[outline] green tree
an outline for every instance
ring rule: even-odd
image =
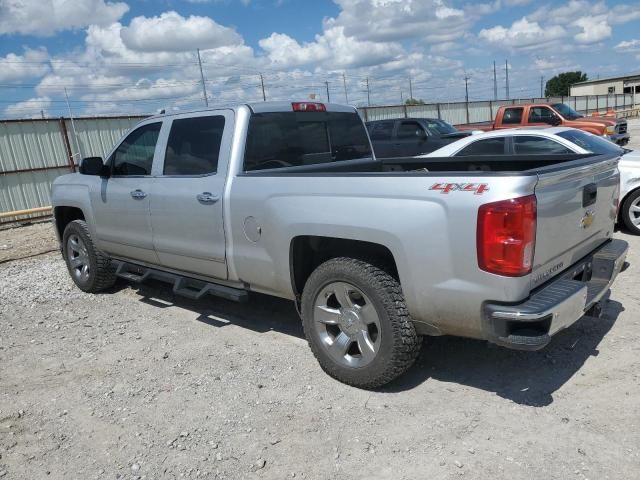
[[[574,71],[572,72],[567,72],[561,73],[553,77],[546,82],[545,93],[545,97],[558,96],[568,96],[570,92],[570,86],[576,83],[588,80],[587,74],[580,71]]]
[[[410,98],[405,101],[405,105],[424,105],[425,103],[422,99],[418,99]]]

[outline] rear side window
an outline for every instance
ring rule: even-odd
[[[505,137],[493,138],[475,141],[458,152],[455,156],[487,155],[505,155]]]
[[[244,162],[244,170],[249,171],[326,163],[372,157],[370,146],[364,125],[356,113],[327,112],[273,112],[255,114],[251,117],[247,137],[247,145]]]
[[[503,116],[502,123],[505,124],[520,124],[522,120],[523,110],[522,106],[517,108],[509,108],[505,109]]]
[[[369,134],[372,141],[382,141],[391,140],[394,126],[394,122],[379,122],[368,125]]]
[[[217,171],[219,153],[225,122],[224,116],[219,115],[215,116],[206,116],[173,120],[165,153],[164,170],[164,175],[199,175],[212,174]]]
[[[555,141],[547,138],[535,136],[513,136],[514,150],[516,154],[542,155],[545,154],[568,154],[573,153],[570,149]]]
[[[112,160],[113,175],[122,176],[142,176],[151,174],[153,159],[156,145],[161,126],[161,122],[157,122],[141,126],[130,133],[122,143],[118,147],[112,156]]]

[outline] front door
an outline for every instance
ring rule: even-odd
[[[409,120],[407,121],[403,121],[398,125],[396,133],[396,138],[394,155],[397,157],[405,157],[414,156],[423,153],[428,153],[427,136],[425,130],[418,122]]]
[[[93,184],[91,190],[91,198],[95,229],[99,248],[112,255],[153,263],[157,263],[157,258],[154,252],[150,219],[150,194],[152,183],[151,171],[156,146],[162,122],[151,122],[134,129],[117,148],[108,160],[111,170],[111,176]]]
[[[230,152],[234,118],[234,113],[230,109],[212,112],[175,116],[171,121],[170,128],[162,160],[154,177],[150,207],[154,246],[161,265],[171,269],[190,272],[210,277],[227,279],[225,234],[223,222],[223,195]]]

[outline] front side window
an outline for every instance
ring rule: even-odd
[[[217,115],[215,116],[205,116],[173,120],[167,144],[164,165],[164,175],[203,175],[216,173],[219,154],[225,122],[224,116]]]
[[[365,158],[371,158],[372,154],[365,127],[357,113],[329,112],[271,112],[252,114],[247,135],[247,144],[244,162],[244,170],[248,171],[310,165]]]
[[[529,113],[528,123],[544,123],[549,124],[553,123],[554,113],[547,107],[531,107]]]
[[[409,121],[403,121],[398,129],[397,135],[398,139],[415,139],[424,138],[426,135],[423,128],[417,122]]]
[[[506,108],[503,115],[502,124],[520,124],[522,120],[523,110],[522,106],[517,108]]]
[[[441,120],[433,119],[427,121],[427,127],[432,134],[445,134],[456,133],[457,129],[448,123]]]
[[[455,156],[489,155],[505,155],[505,140],[503,136],[499,138],[492,138],[475,141],[458,152]]]
[[[139,176],[150,175],[152,166],[155,149],[162,122],[158,122],[144,125],[131,132],[119,146],[112,156],[113,175],[120,176]]]
[[[514,150],[516,154],[526,155],[559,154],[569,154],[574,153],[570,149],[555,141],[544,137],[534,136],[516,136],[513,138],[514,146]]]

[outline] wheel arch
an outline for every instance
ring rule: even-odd
[[[78,220],[86,220],[86,216],[81,208],[72,206],[56,206],[54,209],[54,215],[56,231],[59,239],[62,240],[65,228],[71,221]]]
[[[313,271],[321,264],[330,259],[340,257],[347,257],[359,259],[372,264],[383,270],[400,282],[396,260],[390,249],[382,244],[360,240],[310,235],[295,236],[291,241],[289,256],[291,283],[297,304],[307,281]]]

